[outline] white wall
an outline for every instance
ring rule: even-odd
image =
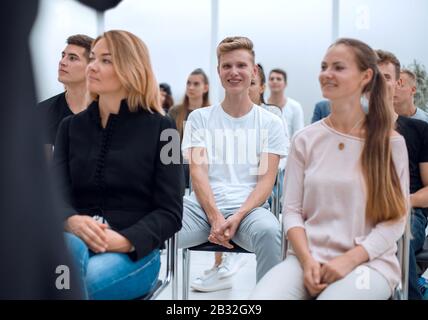
[[[390,51],[394,53],[403,65],[408,65],[415,59],[421,62],[428,68],[428,43],[427,39],[428,27],[428,1],[424,0],[408,0],[404,1],[396,0],[348,0],[340,2],[340,15],[339,32],[340,36],[353,37],[361,39],[370,45],[375,49],[382,49]]]
[[[182,0],[178,1],[170,0],[143,1],[139,0],[123,0],[116,8],[107,12],[105,19],[105,30],[120,29],[129,31],[137,35],[145,42],[149,49],[153,66],[158,82],[168,82],[171,86],[175,102],[179,103],[183,98],[187,78],[190,72],[199,67],[209,74],[210,44],[210,0]]]
[[[320,62],[327,47],[331,41],[331,24],[332,10],[331,1],[319,0],[294,1],[288,0],[236,0],[232,1],[221,0],[219,16],[220,33],[219,39],[233,35],[242,35],[247,36],[254,41],[256,61],[261,63],[265,69],[266,77],[271,69],[279,67],[287,71],[288,83],[286,94],[300,102],[304,109],[306,124],[310,121],[314,104],[321,99],[321,95],[318,83],[318,72],[320,68]],[[266,100],[269,95],[268,89],[265,94]]]
[[[274,67],[281,67],[287,71],[289,78],[288,95],[301,102],[304,108],[306,123],[310,121],[314,104],[322,98],[318,83],[320,64],[325,51],[332,41],[332,0],[219,0],[218,41],[229,35],[246,35],[254,41],[257,62],[261,62],[267,72]],[[184,94],[186,78],[193,69],[201,67],[209,74],[210,60],[216,53],[210,48],[211,24],[211,0],[123,0],[119,6],[107,12],[105,18],[105,29],[123,29],[133,32],[144,40],[150,50],[153,67],[159,82],[167,82],[171,85],[176,103],[180,102]],[[406,66],[416,58],[428,68],[428,43],[426,39],[428,15],[428,0],[341,0],[339,10],[339,36],[355,37],[367,42],[374,48],[380,48],[394,52]],[[57,81],[57,64],[66,39],[71,34],[84,33],[95,37],[97,24],[95,12],[72,0],[42,0],[36,25],[33,31],[32,47],[39,101],[62,91],[62,87]],[[216,83],[218,79],[210,79]]]

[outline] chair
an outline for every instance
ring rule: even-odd
[[[425,242],[423,248],[416,256],[416,261],[419,268],[420,269],[419,272],[421,275],[428,267],[428,237],[426,237]]]
[[[242,248],[231,241],[231,243],[234,247],[231,249],[229,249],[220,245],[214,244],[210,242],[206,242],[202,244],[192,247],[184,248],[182,253],[183,257],[183,275],[182,300],[188,300],[189,290],[189,282],[191,251],[206,251],[217,252],[240,253],[253,253]],[[272,212],[278,219],[279,215],[279,191],[273,194],[272,205]],[[278,174],[275,182],[276,190],[279,190],[278,184],[279,182],[279,174]],[[284,245],[282,239],[282,248]],[[190,191],[191,189],[191,182],[190,184]]]
[[[189,290],[189,282],[190,266],[191,254],[190,256],[191,251],[205,251],[218,252],[241,253],[253,253],[248,251],[237,245],[231,241],[231,243],[235,248],[229,249],[220,245],[215,244],[208,242],[192,247],[187,248],[183,248],[183,281],[182,296],[183,300],[188,300]]]
[[[271,206],[272,206],[271,210],[279,221],[279,217],[281,210],[281,205],[280,201],[281,197],[280,190],[280,185],[281,181],[279,180],[284,177],[281,173],[281,169],[278,169],[278,170],[274,186],[272,192],[272,202]]]
[[[177,233],[173,236],[167,240],[166,249],[166,255],[167,259],[166,268],[166,272],[165,276],[163,280],[159,279],[153,289],[143,296],[138,299],[140,300],[155,300],[164,289],[172,282],[172,300],[178,300],[178,284],[177,269],[178,265],[177,260],[178,249],[177,244]]]

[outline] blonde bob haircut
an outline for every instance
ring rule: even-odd
[[[113,66],[120,82],[127,92],[127,100],[130,111],[137,112],[139,107],[152,113],[155,112],[165,115],[162,106],[161,108],[159,87],[153,72],[150,60],[148,48],[142,40],[130,32],[119,30],[112,30],[104,33],[93,41],[92,49],[100,39],[105,39],[111,55]]]

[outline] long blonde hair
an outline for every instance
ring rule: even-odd
[[[159,87],[153,72],[151,65],[148,48],[143,41],[133,34],[129,32],[120,30],[112,30],[104,33],[93,41],[92,48],[101,39],[105,39],[112,57],[113,66],[116,72],[120,82],[127,92],[127,99],[128,105],[131,111],[136,111],[141,108],[150,112],[156,112],[164,115],[165,113],[161,105]]]
[[[366,183],[367,191],[366,216],[368,220],[375,224],[379,222],[398,219],[402,217],[406,214],[407,204],[405,197],[401,188],[400,181],[393,162],[390,142],[390,138],[394,123],[392,108],[387,100],[386,83],[377,65],[377,57],[374,51],[366,44],[358,40],[344,38],[336,41],[332,46],[339,45],[344,45],[351,49],[354,53],[356,62],[360,71],[372,69],[373,73],[372,79],[363,89],[363,93],[370,93],[369,106],[369,111],[365,118],[365,141],[361,157],[361,162],[363,174]]]

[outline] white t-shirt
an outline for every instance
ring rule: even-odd
[[[206,147],[208,159],[208,175],[210,184],[217,206],[220,210],[238,208],[244,203],[257,184],[260,158],[261,153],[270,153],[277,154],[282,157],[286,155],[286,144],[284,130],[280,119],[276,116],[256,105],[244,116],[235,118],[226,113],[220,104],[198,109],[191,113],[186,123],[182,145],[182,150],[185,158],[189,149],[193,147]],[[190,200],[197,202],[194,192],[189,195]]]
[[[290,138],[287,121],[286,117],[284,114],[283,109],[273,105],[268,105],[262,104],[261,107],[265,109],[278,116],[281,120],[283,124],[284,131],[286,140],[286,153],[288,156],[288,153],[290,145]],[[286,156],[282,158],[281,157],[279,164],[279,169],[284,170],[286,166],[287,156]]]
[[[283,116],[288,125],[288,132],[291,139],[295,133],[304,127],[304,116],[302,107],[300,103],[295,100],[291,98],[287,97],[286,105],[282,108]]]

